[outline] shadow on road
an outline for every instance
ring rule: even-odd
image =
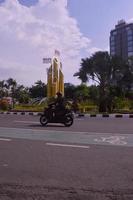
[[[66,127],[64,125],[58,124],[49,124],[45,126],[43,126],[39,124],[33,124],[28,126],[33,128],[40,127],[45,128],[50,127]]]

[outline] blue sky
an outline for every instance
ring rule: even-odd
[[[127,22],[133,20],[133,0],[18,0],[0,0],[0,54],[0,79],[7,79],[9,76],[17,80],[17,81],[26,85],[32,85],[35,81],[40,79],[46,83],[46,68],[49,67],[42,64],[42,57],[52,57],[56,48],[61,52],[61,60],[63,64],[63,69],[65,76],[65,82],[70,82],[78,85],[79,81],[72,75],[79,70],[81,58],[89,56],[97,50],[107,50],[109,47],[109,38],[110,30],[114,28],[118,20],[125,19]]]
[[[133,0],[69,0],[68,2],[68,6],[70,14],[77,19],[79,25],[81,30],[87,37],[91,38],[94,45],[104,49],[108,46],[109,34],[111,29],[113,29],[118,20],[123,19],[128,20],[132,18],[133,18]]]

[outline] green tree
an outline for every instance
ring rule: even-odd
[[[75,88],[76,88],[73,84],[69,83],[65,83],[64,86],[64,88],[65,98],[70,99],[74,99],[75,97]]]
[[[7,96],[7,86],[5,82],[5,80],[1,80],[3,81],[0,81],[0,98],[1,98],[5,96]]]
[[[46,97],[47,93],[47,86],[44,84],[46,83],[44,83],[40,80],[36,82],[34,86],[33,84],[31,88],[29,88],[30,96],[33,98],[41,98]]]
[[[111,70],[110,60],[110,56],[109,56],[108,52],[96,52],[92,57],[84,59],[82,59],[81,66],[81,67],[79,70],[79,72],[75,73],[74,76],[79,76],[77,77],[83,81],[81,82],[86,82],[90,80],[91,79],[96,82],[99,86],[99,111],[101,112],[105,112],[106,110],[106,100],[107,86],[110,80]]]
[[[99,90],[99,112],[105,112],[110,109],[113,99],[113,97],[111,91],[112,87],[114,88],[118,87],[120,89],[125,91],[125,83],[128,84],[126,87],[130,85],[131,85],[131,77],[132,72],[131,67],[128,62],[124,61],[120,58],[116,57],[112,57],[107,53],[109,52],[97,52],[89,58],[83,59],[81,61],[81,67],[78,72],[73,75],[76,76],[83,82],[86,82],[92,80],[96,82],[98,86]]]
[[[10,78],[6,81],[9,95],[10,96],[12,97],[13,107],[14,109],[15,99],[15,92],[17,85],[16,79],[15,81],[13,78]]]
[[[89,91],[88,87],[84,84],[80,84],[82,85],[78,85],[75,90],[75,97],[80,100],[87,100],[89,96]]]
[[[25,87],[22,85],[18,85],[15,91],[15,97],[19,103],[24,103],[24,104],[28,103],[30,99],[29,88]]]
[[[89,86],[89,99],[91,100],[96,104],[98,104],[99,96],[99,90],[98,86],[94,85],[90,85],[92,86]]]

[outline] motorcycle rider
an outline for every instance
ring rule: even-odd
[[[65,102],[64,97],[63,97],[61,92],[58,92],[56,93],[57,97],[55,101],[55,114],[56,116],[60,116],[65,114]]]
[[[65,102],[61,92],[57,92],[56,94],[57,96],[53,103],[51,103],[48,105],[47,114],[49,117],[49,119],[53,119],[51,118],[55,116],[58,116],[56,117],[61,116],[65,114]]]
[[[71,126],[73,123],[73,116],[72,112],[68,109],[66,108],[67,104],[66,106],[67,102],[64,99],[61,93],[59,92],[57,92],[57,96],[53,103],[48,104],[48,109],[47,107],[44,111],[44,115],[43,113],[40,118],[40,123],[44,126],[48,123],[62,123],[67,127]]]

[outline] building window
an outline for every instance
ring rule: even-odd
[[[113,41],[112,40],[110,44],[112,48],[112,46],[115,46],[115,42]]]
[[[130,30],[130,29],[129,25],[127,28],[126,26],[126,30]]]
[[[133,36],[132,35],[128,35],[127,39],[129,40],[127,41],[133,40]]]
[[[133,33],[131,29],[129,29],[128,31],[127,29],[127,33],[128,37],[130,35],[132,35],[132,33]]]
[[[115,55],[115,51],[110,50],[112,51],[110,53],[112,56]]]
[[[112,44],[113,41],[114,43],[115,38],[113,34],[110,38]]]
[[[115,47],[113,46],[111,46],[111,51],[115,51]]]
[[[133,41],[131,40],[132,41],[128,41],[128,46],[133,46]]]
[[[112,34],[113,36],[117,35],[117,31],[113,31]]]
[[[133,52],[128,52],[128,56],[133,56]]]
[[[129,52],[133,51],[133,47],[131,46],[128,47],[128,52]]]

